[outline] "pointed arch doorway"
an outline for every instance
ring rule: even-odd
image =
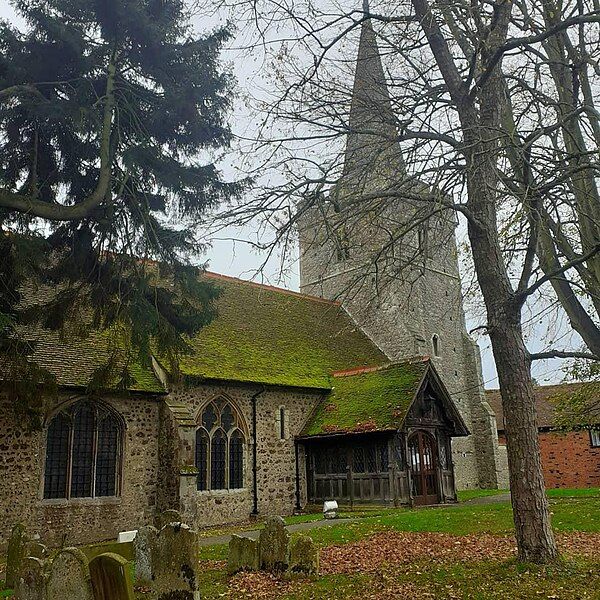
[[[411,469],[412,491],[413,500],[416,505],[420,505],[435,504],[439,502],[439,487],[437,461],[437,445],[434,437],[426,431],[418,430],[411,434],[408,440],[408,453]]]

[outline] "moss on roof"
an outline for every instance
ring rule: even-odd
[[[57,331],[39,330],[26,336],[32,343],[34,350],[31,360],[48,371],[56,377],[56,382],[59,386],[70,387],[88,387],[93,380],[96,372],[108,363],[110,358],[109,341],[107,336],[99,332],[93,332],[83,337],[70,336],[68,340],[63,339]],[[166,391],[150,367],[143,366],[137,362],[131,362],[127,369],[130,380],[128,387],[129,391],[137,392],[160,393]],[[104,386],[118,388],[116,380],[113,386],[109,383]],[[120,370],[120,365],[116,365],[115,372]]]
[[[195,351],[181,360],[180,369],[183,374],[192,377],[292,386],[330,389],[330,374],[336,370],[386,364],[387,358],[351,319],[338,303],[279,289],[207,273],[223,290],[217,302],[217,317],[190,341]]]
[[[429,361],[422,359],[393,364],[382,368],[335,374],[332,380],[333,389],[330,395],[320,404],[303,431],[303,435],[309,436],[336,433],[345,433],[388,430],[400,428],[413,401],[429,365]]]
[[[285,290],[208,273],[205,276],[221,287],[222,292],[217,302],[217,317],[190,340],[193,352],[182,357],[179,366],[181,373],[192,378],[225,380],[311,388],[329,389],[331,373],[336,370],[386,364],[387,358],[358,327],[338,303]],[[107,363],[110,355],[107,335],[95,331],[83,337],[70,335],[64,340],[57,332],[44,331],[28,332],[27,338],[35,342],[33,360],[56,376],[59,386],[87,387],[96,371]],[[132,381],[130,391],[159,392],[166,391],[150,367],[134,364],[128,368]]]

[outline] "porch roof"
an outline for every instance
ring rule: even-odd
[[[336,435],[398,430],[402,427],[411,407],[419,395],[420,391],[428,384],[432,386],[444,407],[449,419],[454,425],[454,435],[468,435],[468,429],[428,357],[418,357],[403,362],[388,364],[384,366],[337,372],[333,374],[331,393],[319,404],[306,425],[300,437],[332,436]]]

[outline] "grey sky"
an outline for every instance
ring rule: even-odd
[[[299,282],[297,256],[287,256],[282,272],[281,255],[274,255],[262,269],[266,254],[256,249],[256,244],[263,240],[264,233],[259,233],[258,225],[241,229],[228,229],[220,232],[211,239],[212,246],[203,260],[209,260],[209,270],[246,279],[250,278],[297,290]],[[244,52],[238,49],[245,41],[238,38],[225,57],[233,67],[243,97],[237,103],[232,122],[234,133],[242,138],[252,135],[252,123],[243,101],[244,93],[257,97],[266,83],[262,76],[265,66],[262,51]],[[528,344],[531,349],[537,350],[543,347],[542,338],[549,328],[553,327],[557,338],[569,337],[570,329],[567,324],[554,319],[550,322],[544,315],[537,315],[538,306],[524,316],[529,323]],[[562,379],[561,360],[536,362],[533,374],[540,383],[558,382]],[[478,341],[482,352],[485,387],[497,387],[496,375],[488,337],[481,337]],[[16,16],[8,0],[0,0],[0,16],[19,26],[24,25]],[[235,177],[237,173],[236,164],[241,158],[235,154],[225,157],[223,169],[228,176]],[[199,23],[216,23],[219,15],[210,17],[197,17]],[[469,323],[477,324],[476,316],[470,314]],[[569,340],[565,340],[561,347],[569,347]]]

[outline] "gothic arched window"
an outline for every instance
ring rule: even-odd
[[[97,497],[115,496],[119,494],[119,480],[122,452],[123,426],[121,420],[103,405],[81,399],[55,415],[50,422],[47,429],[44,483],[44,499],[92,498]]]
[[[196,466],[199,471],[197,485],[198,491],[242,488],[244,484],[244,457],[245,437],[242,430],[241,418],[235,408],[226,399],[218,399],[205,406],[199,416],[199,426],[196,432]]]

